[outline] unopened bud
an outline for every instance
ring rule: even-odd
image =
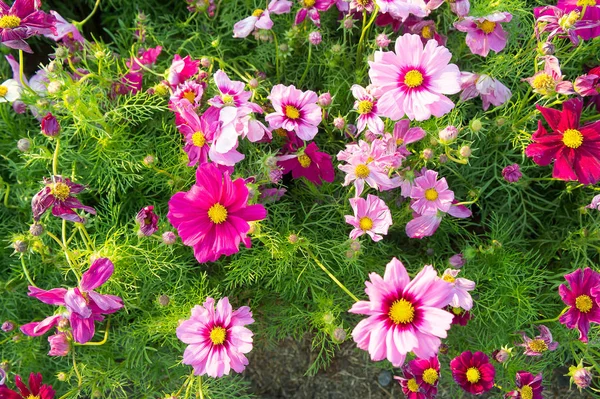
[[[468,146],[463,146],[459,151],[460,155],[465,158],[467,158],[471,156],[472,152],[471,148]]]
[[[299,237],[295,234],[290,234],[288,237],[288,241],[292,244],[296,244],[299,240]]]
[[[169,296],[165,295],[160,295],[158,299],[159,304],[164,307],[169,305],[170,301],[170,300]]]
[[[340,343],[346,340],[347,334],[344,328],[338,327],[333,332],[332,337],[335,341]]]
[[[21,240],[17,240],[13,242],[13,247],[16,253],[23,253],[27,251],[28,246],[27,243]]]
[[[162,240],[165,245],[170,245],[174,244],[177,238],[176,234],[175,233],[171,231],[167,231],[162,234]]]
[[[29,150],[30,146],[30,140],[26,138],[24,138],[17,141],[17,149],[22,152],[26,152]]]
[[[423,150],[422,155],[424,159],[428,160],[432,159],[434,154],[432,149],[428,148]]]
[[[44,233],[43,232],[44,230],[42,225],[37,223],[35,223],[30,226],[29,231],[32,236],[39,236]]]

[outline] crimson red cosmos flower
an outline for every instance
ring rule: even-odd
[[[457,384],[464,390],[475,395],[479,395],[492,389],[494,384],[495,372],[495,368],[489,361],[489,357],[482,352],[477,352],[465,351],[450,362],[450,365],[453,377]]]
[[[542,393],[543,389],[542,382],[542,375],[541,373],[535,376],[528,372],[524,371],[518,371],[516,374],[516,381],[517,389],[506,394],[504,398],[525,399],[543,399]]]
[[[420,387],[421,391],[425,394],[427,398],[434,398],[437,394],[437,387],[439,380],[440,364],[437,356],[433,356],[432,358],[426,359],[417,358],[409,362],[408,366],[410,369]]]
[[[564,284],[559,285],[559,293],[562,299],[569,307],[568,311],[559,318],[559,321],[568,328],[577,328],[580,333],[579,339],[583,342],[588,342],[588,333],[590,326],[590,322],[600,323],[600,308],[598,304],[600,297],[600,274],[589,268],[585,268],[584,270],[578,269],[572,273],[565,275],[565,278],[570,285],[571,290]]]
[[[550,165],[554,160],[553,177],[563,180],[573,180],[587,185],[594,184],[600,180],[600,120],[580,127],[580,119],[583,102],[579,99],[572,99],[563,103],[563,112],[550,108],[536,106],[543,115],[552,131],[548,132],[542,124],[542,120],[538,121],[538,129],[532,136],[533,143],[528,146],[525,152],[527,156],[532,157],[534,162],[542,166]]]
[[[26,386],[18,374],[15,378],[15,383],[19,391],[19,393],[8,388],[4,385],[0,385],[0,399],[28,399],[32,398],[41,399],[54,399],[55,393],[51,385],[42,385],[42,377],[40,373],[31,373],[29,379],[29,387]]]
[[[318,146],[312,141],[303,151],[296,154],[280,156],[277,164],[284,169],[285,174],[292,172],[292,177],[296,179],[304,177],[316,185],[322,185],[321,179],[327,182],[333,182],[335,177],[335,173],[330,155],[323,152],[319,152]]]
[[[50,34],[57,35],[58,33],[55,26],[57,21],[54,16],[39,10],[41,4],[41,0],[16,0],[10,8],[1,0],[0,1],[0,41],[6,46],[11,48],[25,51],[31,53],[32,51],[30,47],[24,40],[32,36],[42,34]]]

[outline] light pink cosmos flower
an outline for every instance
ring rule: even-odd
[[[57,333],[48,337],[48,341],[50,345],[50,351],[48,352],[48,356],[65,356],[69,354],[70,348],[70,342],[68,337],[66,333],[62,332],[57,332]]]
[[[392,180],[388,175],[385,158],[381,162],[378,158],[370,156],[369,153],[364,152],[364,146],[371,147],[366,142],[361,141],[361,145],[363,149],[354,156],[351,156],[346,160],[347,164],[342,165],[338,165],[338,168],[346,173],[345,180],[343,185],[346,186],[353,182],[356,190],[355,196],[360,196],[363,192],[365,183],[376,190],[383,191],[389,190],[393,188],[398,187],[399,183],[398,179]],[[382,151],[381,155],[388,158],[386,154]],[[373,143],[382,142],[381,140],[377,140]],[[344,157],[340,152],[337,159],[340,159],[340,154]]]
[[[503,104],[511,98],[512,94],[510,90],[499,81],[485,74],[480,75],[468,72],[461,72],[461,87],[462,91],[460,95],[461,102],[480,96],[483,103],[483,110],[487,110],[490,105],[499,106]]]
[[[443,309],[449,302],[452,288],[438,277],[432,266],[426,265],[411,282],[403,263],[394,257],[387,265],[383,278],[375,272],[369,275],[371,281],[366,282],[365,292],[369,297],[369,301],[359,301],[352,306],[349,312],[370,316],[357,324],[352,333],[353,338],[359,348],[369,351],[372,361],[379,361],[387,358],[395,368],[402,366],[408,353],[412,351],[418,358],[429,358],[437,354],[441,342],[440,338],[445,338],[453,320],[453,315]]]
[[[295,131],[299,138],[306,141],[313,139],[318,131],[318,126],[322,120],[322,116],[321,109],[317,103],[318,97],[316,93],[309,90],[304,92],[298,89],[294,85],[288,86],[278,84],[273,87],[268,97],[271,102],[275,112],[266,115],[265,119],[269,124],[271,129],[275,129],[282,128],[288,131]]]
[[[179,85],[173,94],[170,99],[170,104],[184,100],[191,104],[196,109],[201,103],[201,99],[204,92],[204,87],[200,84],[192,80],[189,80]]]
[[[540,332],[540,334],[532,339],[528,337],[524,331],[519,333],[522,337],[524,343],[516,344],[517,346],[521,346],[525,348],[524,354],[527,356],[542,356],[543,353],[547,351],[552,351],[556,350],[559,345],[559,343],[553,340],[552,334],[548,327],[542,325],[536,326]]]
[[[384,129],[384,123],[378,114],[377,101],[375,97],[367,92],[362,86],[355,84],[351,88],[352,94],[356,100],[354,103],[354,108],[359,114],[356,124],[358,133],[362,132],[367,126],[373,133],[382,134]]]
[[[454,195],[453,191],[449,190],[447,182],[444,177],[437,181],[438,173],[432,170],[427,170],[423,175],[416,178],[415,183],[410,196],[415,200],[410,207],[420,215],[428,215],[437,214],[438,210],[444,212],[448,212],[454,199]]]
[[[484,17],[467,17],[458,22],[454,23],[454,27],[461,32],[466,32],[466,42],[472,53],[485,57],[489,54],[490,49],[497,53],[501,51],[505,48],[507,41],[507,34],[502,28],[501,23],[507,23],[511,21],[512,15],[507,12],[496,12]]]
[[[288,0],[271,0],[266,10],[258,9],[255,10],[252,15],[236,23],[233,28],[233,38],[244,38],[248,36],[256,29],[270,30],[273,26],[273,22],[270,18],[270,13],[278,14],[289,13],[291,9],[292,2]]]
[[[408,222],[405,229],[407,234],[410,238],[416,238],[420,239],[433,235],[439,226],[444,216],[447,214],[457,218],[468,218],[473,214],[469,209],[462,205],[457,205],[455,200],[453,204],[450,208],[447,213],[440,211],[436,213],[423,215],[415,213],[412,220]]]
[[[449,64],[452,54],[444,47],[433,40],[428,41],[424,47],[419,35],[406,34],[396,39],[395,52],[375,51],[374,61],[369,61],[370,68],[369,73],[372,83],[380,89],[382,93],[378,101],[378,107],[380,114],[395,120],[400,120],[405,114],[409,119],[426,120],[433,116],[440,117],[448,112],[454,107],[454,103],[443,94],[454,94],[460,91],[460,73],[457,65]]]
[[[592,209],[600,210],[600,194],[593,197],[591,203],[586,206],[585,208]]]
[[[189,55],[183,58],[177,53],[174,57],[171,67],[169,69],[167,80],[171,87],[177,87],[180,83],[184,82],[192,77],[198,73],[200,60],[192,60]]]
[[[298,25],[304,21],[307,16],[318,27],[320,27],[320,17],[319,12],[327,11],[330,8],[336,3],[336,0],[299,0],[300,5],[302,8],[298,11],[296,15],[294,24]]]
[[[51,10],[50,14],[55,17],[56,21],[56,34],[52,33],[43,34],[44,36],[58,42],[59,41],[66,38],[81,43],[85,42],[84,38],[79,31],[73,24],[66,21],[57,11]]]
[[[375,3],[378,5],[381,12],[390,14],[395,19],[402,21],[406,20],[410,14],[420,18],[426,17],[430,11],[427,7],[424,0],[375,0]]]
[[[531,77],[523,79],[521,81],[527,81],[533,89],[533,91],[544,96],[552,96],[557,93],[567,95],[574,94],[573,85],[570,81],[563,81],[563,76],[560,69],[559,60],[553,56],[545,56],[545,63],[543,71],[539,71]]]
[[[222,108],[228,106],[239,107],[247,104],[248,101],[252,95],[252,91],[244,91],[245,85],[242,81],[232,81],[225,72],[219,69],[214,75],[213,78],[217,88],[221,94],[214,97],[207,102],[211,105],[218,108]]]
[[[392,225],[392,218],[391,213],[385,202],[378,197],[368,194],[366,200],[362,198],[352,198],[349,200],[355,216],[347,215],[345,217],[346,223],[351,224],[354,228],[350,233],[349,237],[354,240],[365,234],[369,235],[374,242],[378,242],[383,238],[382,235],[386,235],[390,226]]]
[[[422,139],[426,136],[426,132],[422,128],[418,127],[410,128],[410,121],[406,119],[402,119],[395,124],[393,132],[393,139],[397,147],[398,145],[398,151],[405,157],[411,154],[406,148],[406,145],[416,142]]]
[[[214,378],[229,374],[232,368],[237,373],[242,373],[249,361],[244,355],[252,350],[253,334],[246,326],[254,322],[250,308],[243,306],[234,311],[227,297],[220,299],[215,310],[215,300],[209,296],[202,305],[197,305],[192,309],[190,319],[184,321],[176,330],[176,335],[180,340],[188,345],[184,351],[182,363],[193,367],[195,376],[207,375]]]
[[[369,13],[373,12],[375,5],[373,0],[351,0],[349,4],[350,12],[352,13],[356,13],[365,11]]]
[[[452,269],[448,268],[443,272],[442,279],[452,286],[452,298],[449,305],[455,308],[461,308],[467,311],[471,310],[473,305],[473,300],[469,292],[475,289],[475,282],[464,278],[458,278],[457,276],[460,272],[460,270]]]
[[[469,14],[470,8],[470,4],[469,0],[455,0],[453,1],[448,1],[452,12],[460,17],[465,17]],[[431,10],[436,9],[443,4],[446,0],[430,0],[427,4],[427,8]]]

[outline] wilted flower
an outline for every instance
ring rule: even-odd
[[[463,102],[478,96],[482,99],[483,105],[483,110],[487,110],[490,105],[499,106],[508,101],[512,95],[511,91],[499,81],[485,74],[481,75],[475,74],[468,72],[461,72],[461,91],[460,98]]]
[[[454,126],[450,125],[445,128],[439,132],[439,138],[442,143],[449,143],[456,139],[458,136],[458,129]]]
[[[330,106],[332,102],[332,98],[330,93],[329,92],[325,92],[318,97],[318,104],[322,107],[326,107]]]
[[[460,254],[456,254],[449,258],[449,262],[452,267],[456,268],[460,268],[464,266],[466,262],[466,260],[463,254],[459,253]]]
[[[458,278],[457,276],[460,271],[453,269],[446,269],[442,276],[442,279],[452,286],[452,298],[449,305],[455,308],[459,307],[467,311],[471,310],[473,303],[472,297],[468,292],[475,289],[475,282],[464,278]]]
[[[309,34],[308,39],[311,44],[316,46],[320,44],[322,41],[322,36],[320,32],[318,31],[314,31]]]
[[[480,395],[492,389],[494,384],[495,372],[494,366],[489,361],[489,357],[482,352],[477,352],[465,351],[450,362],[450,366],[454,380],[462,389],[469,393],[476,395]]]
[[[497,361],[497,362],[502,364],[507,362],[510,358],[512,355],[512,348],[504,347],[503,347],[499,350],[495,350],[492,354],[492,358]]]
[[[517,346],[521,346],[525,348],[524,354],[528,356],[541,356],[544,352],[548,351],[552,351],[556,350],[559,344],[555,341],[553,341],[552,335],[550,331],[547,327],[543,325],[536,326],[540,332],[540,335],[536,336],[535,338],[531,339],[527,336],[525,332],[520,332],[524,342],[520,344],[517,344]]]
[[[376,38],[376,43],[379,48],[384,48],[388,47],[391,42],[391,41],[385,33],[380,33]]]
[[[50,345],[50,350],[48,354],[50,356],[65,356],[69,354],[70,348],[70,342],[68,338],[66,333],[62,332],[59,332],[55,334],[48,337],[48,341]]]
[[[571,377],[570,382],[575,384],[579,390],[587,388],[590,386],[593,378],[591,371],[591,367],[583,367],[583,358],[577,366],[569,366],[569,373],[566,375]]]
[[[2,323],[1,330],[4,332],[10,332],[14,330],[15,326],[13,322],[9,321],[6,321]]]
[[[48,209],[52,208],[52,215],[69,221],[83,223],[84,219],[73,211],[73,209],[81,209],[87,212],[96,215],[95,209],[84,205],[76,198],[72,195],[82,192],[85,188],[85,186],[73,183],[69,178],[63,178],[62,176],[56,175],[50,179],[44,178],[45,187],[32,198],[32,209],[34,220],[38,222],[40,218]]]
[[[162,234],[162,240],[165,245],[170,245],[174,244],[177,238],[176,234],[171,231],[167,231]]]
[[[556,93],[568,95],[574,93],[573,84],[568,81],[563,81],[563,77],[558,60],[555,56],[546,56],[544,70],[538,72],[529,78],[522,79],[530,84],[534,92],[538,93],[544,96],[554,96]]]
[[[257,29],[270,30],[273,26],[273,22],[270,18],[270,13],[279,14],[287,13],[291,11],[292,2],[288,0],[271,0],[266,10],[260,9],[255,9],[252,15],[234,24],[233,31],[233,38],[245,38]],[[204,68],[209,68],[208,67],[203,64]]]
[[[600,210],[600,194],[595,196],[594,196],[590,204],[588,204],[585,208],[591,209],[595,209]]]
[[[199,60],[192,60],[189,55],[183,58],[178,54],[176,54],[170,67],[168,75],[167,80],[171,87],[176,87],[198,73],[199,68],[198,66],[200,62]]]
[[[311,21],[317,26],[320,27],[320,17],[319,12],[326,11],[334,5],[336,0],[299,0],[300,5],[301,7],[298,11],[295,18],[295,26],[300,24],[306,19],[307,15]]]

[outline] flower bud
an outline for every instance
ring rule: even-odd
[[[427,248],[426,251],[426,255],[430,257],[434,255],[435,253],[435,252],[434,248]]]
[[[351,259],[353,258],[356,252],[354,250],[350,249],[348,250],[347,250],[345,254],[346,258]]]
[[[36,237],[41,235],[42,233],[43,235],[44,230],[42,225],[37,223],[35,223],[30,226],[29,231],[31,235]]]
[[[14,323],[10,321],[4,321],[6,322],[2,323],[1,329],[2,331],[7,333],[13,331],[15,327]]]
[[[13,247],[16,253],[23,253],[27,251],[28,246],[27,243],[21,240],[17,240],[13,242]]]
[[[332,336],[333,340],[339,343],[340,343],[346,340],[347,334],[344,328],[338,327],[333,331]]]
[[[50,61],[46,68],[48,72],[53,73],[57,71],[57,63],[54,61]]]
[[[143,160],[144,165],[148,166],[154,164],[155,162],[155,157],[152,155],[147,155]]]
[[[440,154],[439,158],[438,159],[441,164],[444,164],[448,162],[448,156],[445,154]]]
[[[58,59],[64,58],[64,57],[68,56],[68,49],[62,46],[60,46],[56,49],[55,53],[55,57]]]
[[[159,304],[164,307],[168,306],[170,302],[170,300],[169,296],[165,295],[160,295],[158,299]]]
[[[347,30],[351,30],[354,26],[354,22],[353,17],[346,17],[343,22],[343,27]]]
[[[333,44],[331,48],[331,52],[334,54],[338,54],[342,52],[342,46],[339,44]]]
[[[449,258],[449,263],[452,267],[457,268],[462,268],[466,262],[464,255],[459,253],[460,254],[456,254]]]
[[[55,117],[49,112],[41,121],[41,132],[45,135],[49,137],[56,137],[59,133],[61,128],[59,123]]]
[[[54,80],[48,84],[47,89],[49,94],[56,94],[60,91],[62,87],[62,83],[60,81]]]
[[[571,381],[580,389],[584,389],[590,386],[592,381],[593,377],[589,369],[590,368],[583,367],[583,363],[581,362],[576,366],[570,366],[569,371],[567,375],[571,377]]]
[[[473,119],[470,124],[471,129],[475,132],[477,132],[481,130],[483,126],[481,120],[477,119]]]
[[[168,95],[169,93],[169,89],[167,85],[163,83],[160,83],[154,86],[154,93],[159,96],[163,97]]]
[[[504,168],[503,167],[502,174],[503,178],[508,182],[513,183],[519,181],[522,176],[522,174],[520,171],[520,167],[519,165],[515,163],[516,164],[509,165]]]
[[[280,182],[283,177],[283,169],[279,168],[274,168],[269,171],[269,179],[271,183],[276,184]]]
[[[335,117],[333,123],[334,127],[340,130],[343,130],[345,126],[346,123],[343,117]]]
[[[555,45],[550,42],[545,42],[540,45],[540,52],[544,55],[550,55],[554,54],[555,50]]]
[[[377,46],[381,48],[385,48],[388,47],[391,42],[391,41],[385,33],[380,33],[376,38],[376,42]]]
[[[471,156],[472,152],[471,148],[468,146],[464,146],[460,148],[459,152],[462,157],[467,158]]]
[[[432,149],[428,148],[427,148],[422,151],[422,156],[425,160],[429,160],[432,159],[434,154]]]
[[[170,231],[169,231],[162,233],[162,240],[165,245],[170,245],[174,244],[177,238],[177,237],[174,232]]]
[[[30,140],[26,138],[24,138],[17,141],[17,149],[22,152],[26,152],[29,150],[30,146]]]
[[[311,44],[316,46],[320,44],[322,41],[322,37],[321,33],[317,31],[314,31],[310,33],[308,39]]]
[[[279,50],[282,52],[287,52],[289,50],[289,46],[285,43],[283,43],[279,45]]]
[[[12,105],[14,112],[18,114],[22,114],[26,112],[27,108],[27,105],[23,102],[20,100],[15,100]]]
[[[255,89],[259,87],[259,83],[257,79],[256,78],[252,78],[248,83],[248,85],[251,89]]]
[[[326,312],[328,313],[323,314],[322,319],[324,323],[329,324],[333,323],[335,321],[335,317],[334,316],[331,312]]]
[[[288,242],[292,244],[296,244],[299,240],[299,237],[295,234],[290,234],[288,237]]]
[[[57,375],[57,379],[62,382],[66,381],[67,379],[67,374],[63,372],[59,372]]]
[[[50,350],[48,354],[50,356],[65,356],[69,354],[70,348],[70,342],[65,333],[59,332],[59,333],[52,335],[48,337],[48,341],[50,345]]]
[[[353,251],[359,251],[361,249],[361,245],[359,241],[357,240],[355,240],[351,242],[350,247]]]
[[[456,139],[458,136],[458,129],[454,126],[450,125],[444,129],[439,132],[439,138],[442,143],[449,143]]]
[[[330,93],[328,92],[321,94],[318,98],[317,103],[322,107],[328,107],[332,102],[332,98]]]
[[[211,65],[211,61],[210,59],[206,57],[202,57],[200,61],[201,66],[204,68],[209,68]]]

